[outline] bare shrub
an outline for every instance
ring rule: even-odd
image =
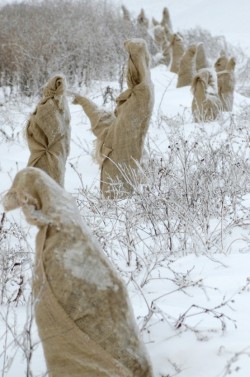
[[[16,305],[25,303],[30,291],[30,285],[29,280],[30,276],[31,260],[32,260],[30,250],[27,241],[27,236],[24,230],[17,223],[6,218],[5,213],[1,213],[0,232],[0,304],[14,303]]]
[[[38,92],[51,75],[60,71],[66,76],[70,84],[87,85],[94,79],[118,79],[126,58],[123,49],[124,40],[130,37],[140,37],[142,32],[133,22],[127,23],[116,8],[112,7],[101,1],[62,1],[44,0],[44,1],[6,5],[0,9],[0,21],[1,25],[0,36],[0,52],[1,56],[0,69],[0,85],[14,87],[28,95]]]

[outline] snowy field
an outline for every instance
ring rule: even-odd
[[[105,206],[98,197],[99,181],[99,170],[91,155],[94,141],[88,120],[80,107],[70,104],[72,135],[71,149],[66,171],[65,189],[73,194],[79,201],[79,207],[83,216],[99,239],[105,251],[120,272],[127,286],[137,321],[152,361],[155,377],[226,377],[249,377],[250,364],[250,186],[243,196],[239,189],[235,189],[235,203],[226,197],[218,211],[220,216],[208,219],[208,232],[204,233],[198,219],[190,216],[191,237],[186,243],[181,239],[186,246],[181,253],[164,256],[164,251],[161,247],[162,238],[140,241],[138,255],[143,261],[137,271],[133,258],[128,262],[126,246],[119,249],[119,241],[114,237],[123,231],[112,228],[118,224],[120,211],[127,206],[122,202],[117,212]],[[250,118],[250,99],[236,92],[233,113],[223,113],[218,121],[205,124],[195,124],[192,120],[191,107],[192,95],[189,87],[176,89],[177,76],[169,72],[165,66],[157,66],[150,71],[155,88],[155,107],[146,143],[148,153],[156,158],[162,156],[171,163],[170,146],[186,142],[192,154],[191,145],[197,144],[199,149],[196,156],[201,156],[206,161],[208,150],[214,150],[217,154],[230,150],[226,156],[235,158],[235,165],[245,163],[241,170],[249,176],[250,136],[249,122]],[[4,266],[0,266],[2,272],[1,283],[5,281],[6,296],[11,292],[18,292],[17,287],[22,286],[24,300],[18,301],[18,296],[12,297],[12,306],[4,302],[0,307],[0,372],[2,377],[41,377],[47,375],[41,346],[31,311],[29,283],[23,286],[20,282],[20,276],[30,275],[36,230],[28,226],[20,209],[7,214],[6,220],[2,216],[3,209],[0,205],[0,222],[7,230],[4,243],[10,248],[26,250],[25,261],[21,273],[17,264],[14,268],[14,279],[4,273]],[[206,28],[214,35],[224,35],[229,42],[244,48],[246,53],[250,47],[249,0],[225,0],[219,1],[211,0],[121,1],[113,0],[117,4],[123,4],[136,16],[143,7],[147,15],[160,19],[163,7],[168,6],[175,31],[200,26]],[[0,91],[0,122],[6,124],[5,135],[0,134],[0,195],[4,194],[9,187],[16,172],[25,167],[29,156],[23,132],[27,118],[39,99],[17,98],[6,101]],[[118,93],[118,83],[97,82],[89,89],[83,88],[81,93],[87,95],[97,103],[103,104],[103,92],[108,84]],[[103,220],[91,211],[91,204],[100,203],[99,211],[108,217],[106,228]],[[138,216],[131,203],[131,209],[127,209],[132,224],[137,224],[133,216]],[[239,172],[235,170],[235,185],[242,180]],[[222,192],[227,183],[221,178],[220,187]],[[113,109],[114,104],[109,101],[105,107]],[[117,223],[111,221],[114,213],[117,217]],[[140,235],[145,237],[146,231],[141,228]],[[114,245],[115,250],[109,250],[109,245]],[[205,179],[201,178],[206,192]],[[204,165],[206,175],[209,169]]]

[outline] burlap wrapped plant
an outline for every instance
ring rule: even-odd
[[[57,75],[50,79],[43,90],[43,97],[39,102],[35,110],[28,121],[26,129],[26,134],[30,155],[28,162],[28,166],[36,167],[45,171],[57,182],[62,186],[64,185],[65,166],[67,158],[69,154],[70,144],[70,114],[66,97],[66,81],[63,76]]]
[[[129,10],[123,5],[121,6],[123,17],[124,20],[127,21],[131,22],[131,18]]]
[[[153,32],[154,40],[156,44],[159,48],[161,48],[163,44],[166,40],[166,35],[165,28],[160,25],[158,25],[153,28]]]
[[[203,43],[201,42],[202,43],[198,43],[196,47],[196,71],[198,72],[200,69],[205,68],[209,68],[210,66],[210,64],[206,55],[206,51]]]
[[[142,8],[137,18],[137,24],[146,29],[148,29],[149,25],[149,19],[146,17],[144,9]]]
[[[160,22],[158,21],[153,17],[152,18],[152,24],[153,26],[157,26],[160,25]]]
[[[171,34],[170,34],[167,26],[164,27],[160,25],[156,25],[153,29],[154,40],[158,48],[159,52],[157,56],[157,60],[156,64],[162,64],[169,65],[171,58],[171,47],[170,42],[168,42],[171,38]],[[161,54],[161,57],[159,57],[159,53]]]
[[[101,190],[106,198],[125,197],[132,189],[130,182],[137,175],[138,167],[138,163],[141,159],[144,143],[145,136],[148,129],[154,103],[154,90],[150,75],[150,58],[146,43],[143,39],[134,38],[125,42],[125,48],[129,55],[128,61],[127,78],[127,84],[128,88],[116,99],[117,105],[114,113],[108,112],[98,107],[91,101],[85,97],[76,95],[73,103],[81,105],[86,114],[90,119],[92,131],[97,138],[97,158],[101,167]]]
[[[164,7],[162,15],[162,19],[161,24],[163,26],[167,25],[167,26],[172,33],[173,27],[172,29],[172,24],[169,11],[167,7]]]
[[[218,94],[217,80],[216,73],[211,69],[206,68],[199,70],[193,79],[192,86],[193,97],[192,106],[192,112],[195,122],[207,122],[215,120],[219,114],[221,110],[221,103]]]
[[[193,44],[188,47],[186,51],[183,55],[181,59],[178,73],[177,88],[182,87],[189,85],[191,85],[193,77],[195,76],[196,72],[196,45]]]
[[[218,84],[218,91],[219,95],[222,105],[222,110],[225,111],[232,111],[233,107],[234,96],[235,84],[235,74],[234,70],[235,70],[236,61],[234,57],[233,57],[228,60],[225,70],[224,70],[217,72]]]
[[[36,239],[36,252],[32,285],[34,300],[35,317],[43,347],[48,370],[49,377],[152,377],[152,372],[149,360],[143,344],[140,340],[128,296],[124,285],[84,223],[73,198],[42,170],[34,168],[26,168],[17,174],[11,187],[4,199],[4,206],[6,211],[21,207],[29,223],[37,226],[39,230]]]
[[[182,57],[185,52],[185,47],[184,43],[183,38],[180,34],[177,33],[172,35],[171,39],[172,55],[172,59],[170,68],[170,72],[172,72],[178,74],[180,63]]]

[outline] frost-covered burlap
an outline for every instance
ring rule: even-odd
[[[219,114],[221,110],[221,102],[218,95],[217,77],[215,71],[208,68],[204,68],[199,71],[193,79],[192,86],[193,97],[192,104],[192,112],[195,122],[207,122],[215,120]]]
[[[70,143],[70,114],[66,97],[66,81],[63,76],[57,75],[49,80],[43,92],[43,97],[38,104],[35,110],[28,121],[26,129],[26,135],[28,144],[30,151],[30,155],[27,166],[30,166],[39,168],[43,170],[62,186],[64,185],[65,165],[69,153]]]
[[[116,99],[117,105],[114,113],[108,112],[100,108],[87,98],[77,95],[72,103],[80,104],[90,120],[92,130],[97,138],[97,158],[100,163],[101,169],[101,190],[105,197],[113,198],[116,197],[123,197],[132,191],[133,183],[138,177],[138,164],[141,160],[145,136],[148,129],[154,103],[154,90],[150,75],[150,63],[149,54],[146,43],[143,39],[138,39],[134,38],[125,42],[125,48],[129,55],[128,61],[127,78],[127,84],[128,88]]]
[[[183,55],[180,61],[180,64],[178,73],[177,88],[186,86],[191,85],[193,77],[195,76],[196,72],[196,45],[192,43],[187,49]]]
[[[232,111],[233,109],[234,96],[235,84],[235,74],[234,70],[235,70],[236,61],[234,57],[233,57],[228,60],[225,70],[224,70],[217,72],[218,84],[218,91],[219,95],[222,105],[222,110],[225,111]]]
[[[140,339],[126,290],[124,285],[96,242],[84,223],[72,197],[42,170],[34,168],[26,168],[17,174],[11,187],[4,199],[4,206],[6,211],[21,207],[29,223],[37,226],[39,230],[36,240],[36,254],[33,277],[33,289],[35,312],[35,317],[43,347],[49,375],[51,377],[152,377],[152,372],[149,360],[144,346]]]

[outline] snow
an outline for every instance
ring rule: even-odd
[[[79,245],[77,244],[73,247],[64,251],[63,261],[65,270],[70,272],[73,276],[81,280],[85,281],[89,284],[95,285],[98,290],[108,290],[106,289],[116,290],[119,288],[113,284],[110,274],[109,270],[103,265],[103,267],[101,261],[91,255],[91,245],[87,243],[83,249],[83,243],[79,243]],[[63,252],[59,250],[54,251],[59,255]]]
[[[250,256],[249,243],[244,242],[249,235],[249,223],[225,235],[223,252],[208,255],[193,253],[174,259],[170,269],[160,266],[153,276],[143,288],[143,295],[138,295],[138,291],[129,283],[128,288],[134,312],[153,364],[155,377],[171,376],[192,377],[221,377],[230,376],[245,377],[249,376],[250,362],[250,304]],[[136,0],[112,0],[117,4],[123,4],[136,16],[143,7],[147,16],[160,19],[163,7],[169,8],[174,28],[178,30],[192,28],[198,25],[209,30],[214,35],[224,35],[228,41],[241,46],[248,52],[250,47],[249,0],[220,0],[168,0]],[[162,153],[166,152],[172,136],[161,124],[162,116],[173,121],[183,119],[184,127],[176,126],[176,135],[181,134],[190,140],[198,134],[201,140],[209,139],[215,144],[222,145],[225,138],[225,130],[231,121],[224,115],[224,124],[216,122],[205,125],[192,124],[191,107],[192,95],[189,87],[176,89],[177,76],[167,71],[163,65],[150,70],[155,87],[155,105],[147,143]],[[91,155],[94,140],[88,121],[81,108],[70,104],[70,110],[72,117],[72,136],[71,151],[67,166],[65,185],[67,191],[74,194],[81,188],[87,188],[91,191],[98,191],[99,183],[99,169]],[[13,306],[1,305],[0,328],[0,370],[7,361],[8,367],[2,376],[13,377],[28,376],[25,353],[27,342],[22,332],[29,322],[29,301],[25,305]],[[12,126],[17,137],[14,143],[7,142],[0,145],[0,170],[1,196],[9,188],[15,173],[25,167],[29,154],[23,136],[25,122],[37,101],[24,103],[10,102],[0,107],[0,115],[8,111]],[[41,344],[37,332],[36,325],[32,327],[33,340],[36,346],[32,358],[32,371],[34,377],[43,376],[46,371]],[[28,227],[21,212],[17,210],[7,215],[27,231],[29,241],[34,248],[35,229]],[[65,266],[80,278],[83,272],[77,268],[78,250],[70,250],[66,255]],[[234,107],[234,115],[244,106],[249,106],[250,100],[236,92]],[[98,83],[88,94],[93,99],[101,105],[100,88],[107,83]],[[250,208],[250,193],[245,198],[245,208]],[[215,218],[211,225],[215,231],[220,223]],[[12,324],[12,329],[5,332],[7,322]],[[109,286],[108,277],[103,276],[107,286]],[[90,280],[95,276],[87,273]],[[17,339],[21,346],[16,348]],[[2,0],[0,5],[7,2]]]

